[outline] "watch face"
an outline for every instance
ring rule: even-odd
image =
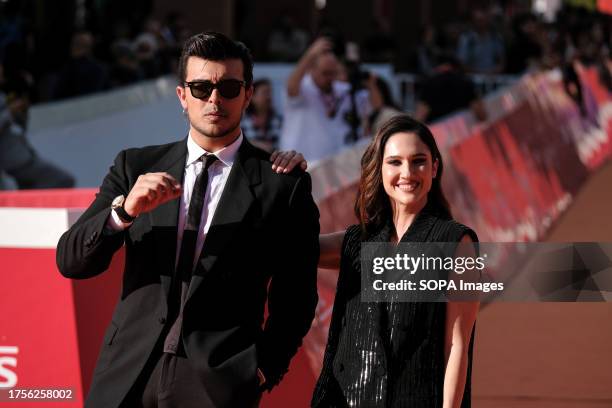
[[[121,196],[117,196],[112,202],[112,204],[111,206],[113,209],[118,208],[122,206],[124,201],[124,197],[123,195],[119,195]]]

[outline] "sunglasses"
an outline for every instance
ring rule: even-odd
[[[189,87],[193,97],[200,99],[208,99],[211,95],[214,89],[217,89],[222,97],[228,99],[236,98],[240,93],[242,87],[247,85],[245,81],[234,79],[225,79],[215,83],[207,80],[199,81],[186,82],[185,86]]]

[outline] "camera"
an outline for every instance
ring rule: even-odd
[[[346,60],[345,64],[347,75],[348,82],[350,83],[352,91],[355,91],[366,88],[365,82],[370,78],[370,72],[361,68],[359,62],[355,61],[350,61]]]

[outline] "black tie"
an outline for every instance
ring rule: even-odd
[[[176,353],[179,349],[180,341],[180,335],[182,327],[182,312],[192,274],[197,240],[208,181],[208,169],[218,158],[212,154],[204,154],[198,160],[204,162],[202,170],[196,179],[192,193],[187,217],[185,223],[179,257],[176,270],[171,287],[169,302],[169,321],[174,321],[172,326],[165,340],[164,351]]]
[[[185,224],[177,268],[178,275],[182,281],[189,282],[192,272],[198,231],[200,224],[206,191],[208,183],[208,169],[218,158],[212,154],[204,154],[198,160],[204,162],[202,170],[196,179],[192,193],[187,217]]]

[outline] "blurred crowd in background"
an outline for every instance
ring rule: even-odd
[[[552,15],[535,13],[532,1],[486,2],[443,24],[420,24],[416,16],[406,18],[406,23],[420,27],[417,41],[404,43],[394,35],[389,21],[374,18],[358,42],[325,13],[319,13],[312,29],[296,23],[290,14],[277,15],[267,33],[254,37],[248,27],[248,11],[256,2],[235,1],[235,37],[251,48],[256,62],[279,62],[295,64],[286,87],[287,100],[280,111],[274,108],[272,82],[264,77],[256,80],[253,100],[244,118],[243,129],[247,137],[268,150],[279,148],[300,150],[308,160],[318,160],[337,152],[345,145],[372,135],[384,120],[407,107],[392,98],[394,85],[362,69],[361,62],[391,63],[396,73],[408,72],[416,78],[416,104],[409,109],[419,119],[429,123],[460,109],[470,108],[479,121],[488,117],[482,101],[482,90],[475,86],[473,76],[520,75],[526,72],[559,68],[569,83],[575,82],[574,61],[598,67],[602,77],[611,88],[609,56],[612,33],[612,18],[595,10],[564,4]],[[188,25],[189,10],[179,9],[165,13],[163,17],[153,17],[154,0],[139,0],[131,2],[75,0],[58,2],[2,0],[0,6],[0,133],[27,134],[27,111],[31,104],[60,100],[100,92],[175,73],[182,43],[189,36],[206,28]],[[0,171],[17,178],[18,169],[39,160],[24,136],[19,149],[6,145],[6,136],[0,136]],[[71,178],[57,169],[54,186],[71,186]],[[17,181],[19,188],[32,187],[30,181]]]

